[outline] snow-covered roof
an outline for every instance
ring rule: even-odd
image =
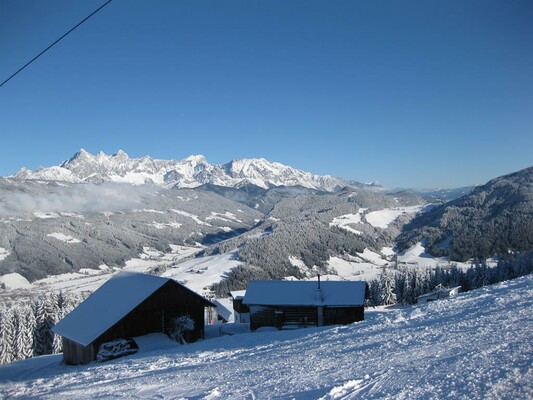
[[[359,306],[364,304],[366,286],[366,282],[362,281],[324,281],[320,283],[321,293],[317,293],[318,286],[318,282],[314,281],[289,281],[272,280],[268,281],[250,281],[244,297],[243,304],[254,305],[276,305],[299,306]]]
[[[231,307],[227,307],[230,306],[222,299],[218,299],[220,300],[214,300],[212,301],[216,308],[218,315],[220,315],[225,321],[229,322],[232,320],[233,314]]]
[[[122,271],[110,279],[99,288],[89,297],[51,329],[56,333],[82,345],[87,346],[157,290],[171,279],[162,277],[127,271]]]
[[[231,297],[235,300],[243,299],[245,295],[246,291],[247,290],[239,290],[237,291],[231,291],[230,293]]]

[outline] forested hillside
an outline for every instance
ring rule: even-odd
[[[123,266],[126,261],[139,255],[146,246],[162,251],[170,251],[170,244],[186,244],[193,245],[205,242],[209,243],[238,234],[254,226],[263,214],[242,204],[234,202],[212,192],[188,189],[164,189],[151,186],[135,186],[124,184],[69,184],[50,182],[15,181],[0,178],[0,275],[17,272],[31,281],[51,275],[77,271],[82,268],[97,268],[101,266]]]
[[[245,288],[248,281],[252,279],[277,279],[289,276],[300,278],[318,273],[327,273],[327,262],[332,255],[344,257],[355,256],[366,248],[379,252],[383,246],[390,246],[403,223],[410,219],[415,214],[403,214],[385,229],[374,226],[365,221],[365,214],[371,210],[381,210],[388,207],[394,207],[419,205],[425,201],[409,193],[391,195],[387,195],[356,189],[348,189],[335,194],[311,194],[290,199],[281,199],[275,206],[265,221],[253,230],[245,234],[209,247],[205,250],[205,254],[214,254],[238,249],[239,258],[245,265],[234,269],[228,274],[227,278],[214,288],[217,294],[224,295],[230,290]],[[360,214],[360,221],[349,226],[339,226],[332,223],[336,217]],[[306,267],[297,266],[290,262],[292,257],[302,261]]]
[[[491,180],[486,184],[475,189],[471,194],[441,205],[426,213],[420,215],[404,226],[397,242],[400,251],[408,248],[420,241],[425,241],[426,250],[435,256],[448,256],[455,261],[464,261],[472,258],[485,259],[493,255],[505,256],[510,251],[525,251],[533,249],[533,166],[520,171]]]

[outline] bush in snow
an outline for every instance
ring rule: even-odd
[[[95,359],[100,362],[106,361],[121,357],[135,353],[138,351],[138,347],[136,343],[132,340],[121,339],[117,339],[112,341],[101,344]]]
[[[193,331],[195,325],[194,320],[186,315],[181,316],[177,317],[173,320],[173,328],[169,336],[174,340],[182,344],[186,344],[187,342],[184,335],[188,332]]]

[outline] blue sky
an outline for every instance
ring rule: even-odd
[[[160,1],[115,0],[0,89],[0,176],[15,173],[19,168],[57,165],[80,148],[111,153],[123,148],[131,157],[148,156],[179,159],[202,153],[211,163],[223,163],[235,158],[262,157],[311,172],[364,181],[377,180],[390,187],[453,187],[483,183],[494,177],[533,165],[533,1],[456,0],[354,1],[273,0],[267,1]],[[4,79],[104,2],[90,0],[20,1],[0,0],[0,81]]]

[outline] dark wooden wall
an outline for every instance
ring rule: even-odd
[[[233,299],[233,308],[236,312],[241,313],[246,313],[250,312],[249,307],[243,304],[243,299],[241,298],[237,299]]]
[[[116,324],[99,337],[96,341],[100,343],[106,342],[118,338],[129,338],[144,335],[149,333],[160,332],[169,333],[172,327],[172,320],[177,317],[183,315],[189,315],[195,322],[195,329],[190,335],[190,340],[193,341],[203,337],[205,321],[204,308],[211,305],[198,295],[184,287],[170,280],[135,308]]]
[[[318,307],[314,306],[288,307],[290,306],[256,306],[250,305],[250,328],[252,331],[264,326],[273,327],[280,329],[284,326],[304,327],[307,326],[317,326],[318,322]],[[358,307],[323,307],[324,319],[324,325],[347,324],[359,321],[364,320],[364,306]]]
[[[157,332],[170,333],[173,319],[179,316],[186,315],[190,316],[195,322],[195,329],[187,335],[187,341],[194,341],[204,336],[205,315],[204,308],[213,305],[197,294],[173,281],[169,281],[161,287],[100,336],[90,345],[85,347],[65,339],[68,348],[64,355],[65,362],[71,364],[87,363],[94,360],[100,344],[119,338],[127,339]]]
[[[82,346],[82,345],[72,341],[67,338],[63,337],[62,339],[63,353],[63,361],[67,364],[72,365],[85,364],[90,362],[94,360],[96,356],[96,352],[92,343],[88,346]]]
[[[325,307],[324,312],[324,325],[345,324],[349,324],[355,322],[364,320],[364,306],[358,307]]]

